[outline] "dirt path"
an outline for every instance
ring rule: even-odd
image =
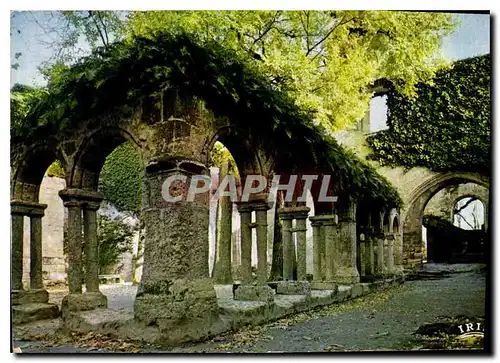
[[[422,325],[435,322],[445,317],[455,317],[463,315],[469,317],[483,317],[485,312],[485,275],[476,272],[454,274],[449,277],[436,280],[423,280],[409,281],[402,285],[383,292],[366,296],[352,301],[311,312],[302,313],[264,326],[249,328],[239,332],[217,337],[211,341],[173,349],[143,348],[142,352],[307,352],[343,351],[348,350],[407,350],[417,348],[419,343],[413,333]],[[73,346],[45,347],[36,342],[19,342],[24,352],[84,352],[87,350]]]

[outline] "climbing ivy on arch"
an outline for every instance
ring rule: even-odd
[[[105,49],[99,49],[73,66],[60,70],[37,100],[30,105],[25,117],[19,118],[19,122],[11,125],[11,142],[29,144],[45,139],[49,135],[57,137],[71,132],[80,123],[85,122],[91,128],[100,122],[99,116],[113,108],[123,110],[139,107],[143,99],[168,88],[185,95],[202,99],[216,116],[229,118],[234,126],[251,134],[252,140],[270,154],[279,158],[284,167],[291,170],[297,159],[302,160],[300,166],[311,168],[334,175],[336,192],[348,194],[354,198],[362,199],[373,205],[398,206],[401,200],[392,185],[372,168],[337,143],[324,127],[315,123],[315,110],[297,105],[288,89],[278,88],[245,56],[214,42],[201,42],[192,35],[173,35],[165,31],[150,38],[139,37],[110,45]]]

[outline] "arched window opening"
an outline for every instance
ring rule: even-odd
[[[467,230],[482,230],[485,222],[484,207],[483,203],[478,199],[471,197],[467,197],[457,201],[453,209],[453,222],[454,226]]]

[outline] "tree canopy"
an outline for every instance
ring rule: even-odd
[[[394,11],[279,11],[135,11],[130,13],[127,31],[130,36],[152,36],[167,29],[171,32],[189,34],[202,42],[211,42],[215,40],[227,48],[250,56],[263,74],[277,87],[289,90],[298,105],[317,110],[314,120],[332,129],[341,129],[359,120],[366,112],[373,92],[369,86],[379,79],[397,80],[396,89],[406,96],[413,96],[417,82],[429,82],[444,62],[439,52],[441,36],[449,33],[454,27],[450,14]]]
[[[387,119],[388,129],[370,136],[367,140],[373,151],[370,158],[390,166],[425,167],[435,171],[452,171],[456,170],[478,172],[490,175],[491,151],[491,58],[490,54],[456,61],[452,68],[440,71],[431,85],[421,83],[417,85],[417,98],[410,99],[396,90],[389,91],[387,100],[388,112]]]

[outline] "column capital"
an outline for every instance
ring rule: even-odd
[[[250,202],[234,202],[236,205],[239,213],[252,212],[253,208],[252,207],[252,203]]]
[[[63,202],[66,207],[78,206],[86,209],[95,210],[99,209],[99,206],[103,198],[102,194],[98,192],[81,189],[73,188],[67,188],[59,191],[59,195]]]
[[[100,208],[100,202],[92,201],[87,201],[83,204],[83,208],[87,210],[96,211]]]
[[[310,208],[302,206],[297,206],[299,207],[284,207],[279,209],[278,212],[280,216],[281,219],[307,219]]]
[[[315,216],[312,216],[308,218],[313,222],[318,225],[334,225],[338,223],[338,220],[336,215],[319,215]]]
[[[266,211],[272,208],[271,204],[264,201],[257,201],[255,202],[251,202],[252,204],[253,209],[257,211]]]
[[[24,215],[32,217],[35,216],[40,216],[40,217],[44,216],[44,210],[47,208],[47,204],[45,204],[14,199],[15,200],[11,200],[11,214],[15,214]]]
[[[300,206],[298,207],[293,207],[293,210],[289,212],[293,214],[295,219],[307,219],[310,211],[310,207]]]

